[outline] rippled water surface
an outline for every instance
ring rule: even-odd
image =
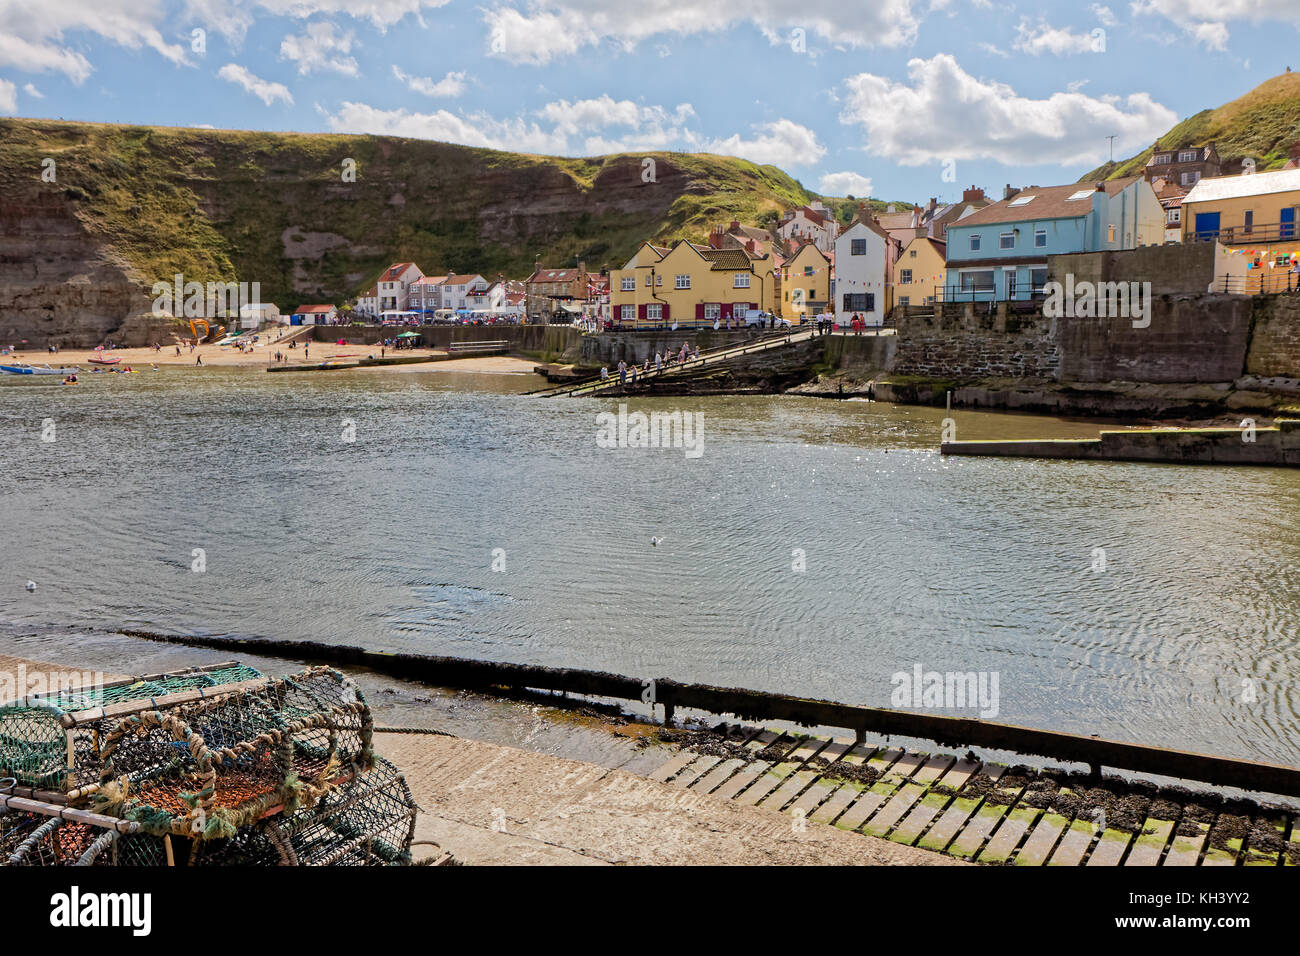
[[[1300,473],[1284,470],[943,458],[936,452],[942,410],[773,396],[638,400],[632,408],[702,412],[705,454],[689,461],[681,450],[598,449],[595,416],[616,401],[529,399],[535,377],[410,371],[265,375],[264,371],[172,369],[132,376],[90,376],[76,389],[12,379],[0,381],[0,622],[38,635],[47,625],[269,636],[699,680],[888,706],[896,671],[997,671],[1002,721],[1287,762],[1300,762],[1300,578]],[[971,412],[955,413],[960,437],[1095,436],[1096,424]],[[1106,571],[1092,571],[1095,548],[1105,548]],[[40,440],[45,420],[54,420],[55,442]],[[193,572],[194,549],[204,550],[206,571]],[[355,443],[341,440],[348,420],[355,423]],[[65,645],[46,656],[76,657]]]

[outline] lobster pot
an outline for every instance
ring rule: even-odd
[[[315,804],[322,795],[368,769],[373,759],[371,748],[372,721],[369,709],[351,681],[330,668],[315,668],[289,677],[249,682],[196,699],[154,702],[129,714],[114,713],[80,729],[95,747],[101,770],[97,784],[67,793],[69,798],[88,799],[87,807],[97,812],[138,822],[148,832],[206,839],[234,837],[240,828],[272,814]]]
[[[97,861],[105,862],[107,852],[120,840],[133,840],[138,825],[55,804],[0,794],[0,865],[35,866],[91,865]]]
[[[377,757],[374,768],[346,786],[333,790],[314,807],[266,821],[277,847],[283,847],[283,862],[295,865],[333,865],[360,866],[409,864],[418,809],[403,775],[389,762]]]
[[[106,684],[37,694],[0,707],[0,777],[13,777],[19,787],[52,799],[95,783],[102,777],[102,763],[99,748],[107,715],[126,713],[146,704],[180,698],[199,699],[215,690],[262,679],[259,671],[233,661],[209,666],[126,679]]]

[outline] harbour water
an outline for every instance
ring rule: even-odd
[[[637,399],[628,408],[698,414],[704,451],[599,447],[597,413],[617,410],[617,399],[540,401],[520,393],[540,384],[534,376],[422,370],[273,375],[252,369],[168,369],[131,376],[95,376],[75,389],[28,381],[0,381],[0,635],[21,637],[26,654],[76,660],[69,634],[110,649],[129,671],[138,640],[112,635],[115,629],[260,636],[664,676],[888,707],[900,672],[998,674],[998,721],[1300,764],[1300,476],[1295,470],[940,457],[941,410],[775,396]],[[1099,424],[989,413],[955,412],[959,438],[1092,437]]]

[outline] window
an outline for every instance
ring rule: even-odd
[[[629,277],[621,277],[621,291],[635,291],[635,276]]]
[[[620,308],[620,319],[628,321],[635,320],[636,316],[636,307],[633,305],[622,305]]]
[[[1179,162],[1196,162],[1200,158],[1198,150],[1188,150],[1179,153]]]
[[[916,258],[917,254],[917,250],[911,250],[909,254],[911,259],[912,258]]]
[[[654,277],[653,273],[647,273],[646,278],[645,285],[650,288],[654,283]]]
[[[1036,248],[1045,248],[1047,245],[1047,233],[1046,229],[1036,229],[1034,235],[1035,242],[1034,243]]]
[[[1168,164],[1171,160],[1171,154],[1160,154],[1154,157],[1154,163],[1159,165],[1162,164]]]
[[[1113,223],[1108,225],[1107,241],[1113,243],[1116,238],[1116,227]]]
[[[1167,220],[1168,224],[1179,224],[1181,220],[1181,211],[1180,207],[1173,207],[1168,211]]]
[[[842,298],[843,306],[843,311],[850,312],[874,312],[874,293],[845,293]]]
[[[812,277],[815,273],[814,267],[810,266],[806,266],[804,269],[804,277]]]
[[[1193,185],[1199,180],[1200,176],[1199,172],[1192,171],[1190,172],[1183,172],[1180,177],[1181,185]]]
[[[1032,292],[1036,294],[1042,294],[1047,281],[1048,271],[1046,267],[1034,267],[1030,269],[1030,279]]]
[[[1013,232],[1000,233],[999,239],[1000,249],[1012,249],[1015,245],[1015,236]]]
[[[1067,198],[1066,202],[1087,200],[1091,198],[1095,190],[1093,189],[1083,189],[1073,193]]]
[[[689,274],[677,274],[675,277],[675,288],[679,290],[691,288],[691,278]]]
[[[647,305],[646,316],[648,320],[657,321],[662,320],[663,312],[663,307],[660,303]]]
[[[913,274],[911,269],[902,269],[900,272],[900,278],[899,280],[900,284],[911,284],[913,280],[912,277]]]
[[[1028,204],[1033,201],[1036,197],[1035,195],[1030,195],[1026,196],[1018,196],[1009,203],[1009,206],[1014,207],[1023,206]]]
[[[910,303],[910,297],[906,296],[902,296],[899,300],[899,304],[904,307],[907,307]]]
[[[865,255],[866,253],[866,239],[852,239],[850,246],[850,254],[854,256]]]
[[[716,320],[721,318],[721,303],[705,303],[703,309],[703,316],[706,321]]]
[[[750,279],[751,277],[749,273],[735,273],[733,277],[733,288],[741,289],[750,287]]]
[[[971,292],[991,292],[994,288],[994,272],[990,270],[983,270],[979,271],[960,272],[960,287],[962,291]]]
[[[1251,233],[1253,229],[1253,210],[1246,210],[1244,214],[1244,223],[1243,232],[1247,234]]]
[[[978,234],[972,234],[970,237],[970,251],[975,252],[980,251],[981,245],[981,236]]]

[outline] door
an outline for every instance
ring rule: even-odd
[[[1195,233],[1193,238],[1197,241],[1215,239],[1220,231],[1220,215],[1217,211],[1212,213],[1195,213]]]
[[[1295,217],[1296,211],[1295,207],[1287,207],[1280,210],[1280,215],[1279,238],[1287,240],[1292,239],[1296,236],[1295,227]]]

